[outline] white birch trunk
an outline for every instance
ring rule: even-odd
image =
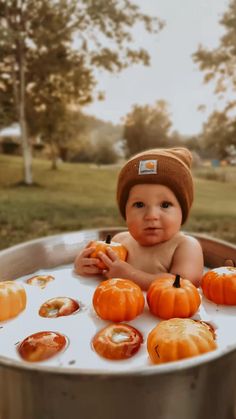
[[[26,185],[33,185],[32,164],[32,152],[27,133],[25,114],[25,71],[24,48],[24,44],[22,38],[20,41],[20,69],[19,67],[20,75],[20,84],[19,107],[19,116],[21,132],[22,148],[23,155],[24,177],[24,181]]]

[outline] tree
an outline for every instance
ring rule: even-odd
[[[77,134],[77,140],[75,135],[69,143],[68,151],[67,155],[68,161],[77,162],[91,162],[99,164],[110,164],[115,163],[122,153],[121,147],[122,143],[122,125],[114,125],[110,122],[106,122],[92,116],[83,113],[74,111],[71,115],[71,120],[70,124],[71,128],[76,130]]]
[[[215,81],[215,94],[223,97],[226,92],[236,92],[236,49],[235,45],[236,33],[236,0],[231,0],[229,4],[228,9],[224,14],[220,21],[221,25],[223,25],[225,29],[224,35],[221,37],[219,45],[217,48],[211,50],[200,46],[197,51],[193,56],[194,61],[198,63],[200,68],[205,74],[204,81],[207,83],[211,81]],[[230,143],[236,145],[235,127],[236,123],[235,117],[232,116],[232,110],[236,104],[236,100],[229,101],[222,112],[215,111],[210,117],[206,126],[208,141],[208,146],[211,142],[218,156],[224,156],[226,147]],[[209,138],[209,126],[212,134],[215,131],[217,135],[211,141]],[[227,128],[227,133],[222,131]],[[223,125],[216,127],[218,123]],[[216,146],[215,141],[220,144]]]
[[[75,1],[67,2],[63,1],[57,2],[42,0],[35,2],[31,0],[9,0],[5,2],[0,0],[1,18],[1,33],[0,52],[2,58],[0,68],[2,92],[7,91],[12,99],[12,105],[14,120],[20,121],[24,164],[24,175],[25,183],[29,185],[33,183],[32,172],[32,158],[30,136],[43,130],[41,125],[43,121],[52,122],[52,114],[55,118],[57,108],[61,116],[64,103],[77,97],[78,103],[85,103],[91,100],[90,92],[94,84],[91,73],[85,66],[82,58],[71,50],[70,43],[73,33],[73,29],[70,24],[71,17],[75,10]],[[51,137],[48,142],[53,142]]]
[[[161,147],[168,146],[169,135],[169,131],[172,124],[169,116],[167,103],[161,99],[153,106],[143,106],[135,105],[130,113],[125,118],[124,132],[123,136],[125,141],[125,145],[127,156],[137,153],[143,150],[155,147]]]
[[[230,121],[225,112],[214,111],[209,117],[207,122],[204,125],[203,132],[201,138],[202,147],[202,151],[205,156],[209,158],[215,158],[222,159],[226,158],[228,154],[227,149],[232,143],[232,139],[235,138],[236,132],[236,128],[235,121]]]
[[[127,0],[58,0],[0,0],[0,89],[3,95],[10,94],[15,117],[20,122],[22,137],[25,177],[26,184],[32,184],[31,151],[29,135],[42,129],[38,122],[47,121],[47,117],[51,120],[57,109],[59,116],[68,103],[76,103],[82,105],[92,100],[92,94],[95,84],[95,68],[99,67],[109,71],[120,71],[133,63],[149,64],[149,54],[141,48],[135,49],[132,44],[133,40],[132,29],[136,24],[143,24],[149,33],[157,32],[162,26],[162,22],[145,14],[141,13],[139,7]],[[51,136],[49,142],[53,141]]]
[[[81,121],[80,115],[76,112],[70,111],[64,104],[59,101],[53,101],[50,107],[47,115],[45,111],[41,116],[41,120],[39,122],[41,125],[41,138],[44,144],[46,143],[49,147],[52,164],[52,169],[57,169],[57,165],[59,157],[63,162],[67,160],[69,148],[70,148],[72,143],[78,139],[80,131],[83,129],[83,125]]]

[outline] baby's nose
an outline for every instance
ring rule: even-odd
[[[159,211],[157,207],[147,207],[146,213],[145,214],[145,218],[148,219],[158,219],[160,214],[159,215]]]

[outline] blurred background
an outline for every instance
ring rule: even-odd
[[[187,146],[192,152],[195,189],[195,199],[192,212],[183,230],[207,234],[236,244],[236,0],[108,0],[17,0],[0,0],[0,249],[34,238],[82,229],[124,225],[116,206],[116,180],[120,167],[129,156],[142,150],[155,147]]]

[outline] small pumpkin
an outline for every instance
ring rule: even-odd
[[[168,319],[176,317],[185,318],[190,317],[198,310],[201,301],[199,293],[197,289],[189,280],[180,278],[177,274],[174,281],[172,278],[162,278],[154,280],[149,287],[147,294],[147,303],[152,314],[163,319]]]
[[[162,321],[149,333],[147,341],[147,348],[151,361],[156,364],[175,361],[195,356],[215,350],[217,347],[213,333],[208,326],[204,322],[200,322],[190,319],[173,318],[171,319]]]
[[[132,281],[126,279],[114,278],[100,282],[96,289],[93,296],[93,307],[100,318],[116,322],[128,321],[133,319],[137,316],[142,313],[145,301],[141,288]]]
[[[208,299],[212,301],[217,304],[228,305],[236,305],[236,267],[220,267],[211,270],[205,273],[202,279],[201,284],[204,296]]]
[[[4,282],[0,282],[0,321],[5,321],[15,317],[26,308],[26,293],[24,287],[20,284],[14,281],[6,281]]]
[[[125,324],[112,324],[107,326],[98,332],[94,337],[92,341],[92,345],[98,354],[103,357],[108,359],[115,360],[126,359],[131,357],[139,350],[140,346],[143,342],[143,338],[141,333],[135,328],[129,325]]]
[[[94,252],[90,255],[90,257],[99,259],[98,252],[102,252],[106,254],[106,251],[108,247],[112,249],[122,261],[125,261],[127,257],[127,249],[120,243],[111,241],[111,235],[107,235],[106,240],[104,241],[92,241],[89,246],[90,247],[95,247],[95,248]],[[98,265],[97,266],[101,269],[106,269],[106,266],[102,260],[100,260]]]

